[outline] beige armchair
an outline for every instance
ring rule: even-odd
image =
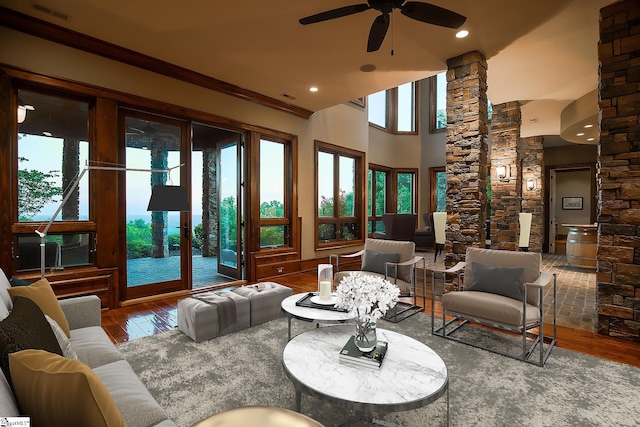
[[[435,328],[435,317],[432,303],[432,334],[437,335],[510,357],[538,365],[543,366],[556,342],[557,335],[556,328],[557,307],[556,302],[556,275],[548,272],[541,272],[541,253],[522,252],[473,248],[467,248],[465,261],[447,270],[432,273],[432,295],[435,295],[435,275],[441,273],[443,278],[442,301],[442,322],[439,328]],[[495,350],[457,337],[453,334],[460,328],[470,322],[521,334],[522,338],[522,356],[517,356],[501,351]],[[544,336],[543,307],[543,291],[549,283],[553,283],[553,336]],[[446,274],[457,276],[457,290],[447,293],[444,285]],[[539,346],[539,360],[529,359]],[[462,285],[460,281],[461,275],[464,279]]]
[[[388,311],[385,320],[398,322],[422,310],[426,303],[426,264],[424,258],[415,255],[415,244],[411,241],[400,241],[376,239],[366,239],[363,250],[350,254],[330,254],[330,262],[335,267],[334,283],[339,284],[342,278],[354,271],[358,271],[365,274],[383,277],[396,285],[400,290],[400,296],[408,296],[413,297],[413,302],[409,303],[401,301],[393,309]],[[418,271],[417,266],[422,262],[422,306],[417,304],[417,277]],[[360,270],[354,270],[340,271],[340,262],[344,266],[345,262],[352,262],[356,260],[360,261]]]

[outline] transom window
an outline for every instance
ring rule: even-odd
[[[367,97],[368,113],[369,123],[374,126],[395,134],[417,134],[417,101],[417,84],[413,81],[394,88],[372,94]]]
[[[322,142],[315,141],[316,189],[316,248],[331,247],[348,242],[362,242],[363,181],[363,176],[364,153]]]

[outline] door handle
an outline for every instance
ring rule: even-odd
[[[185,223],[182,228],[183,228],[183,237],[186,239],[190,238],[189,237],[189,229],[187,223]]]

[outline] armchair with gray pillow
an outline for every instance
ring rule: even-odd
[[[360,260],[360,270],[354,270],[365,274],[383,277],[398,286],[400,290],[400,296],[413,296],[413,303],[400,302],[392,309],[388,311],[385,319],[396,323],[422,310],[426,302],[426,264],[424,258],[415,255],[415,244],[411,241],[402,241],[375,239],[367,239],[363,249],[355,253],[349,254],[332,254],[329,262],[335,266],[334,280],[337,286],[342,279],[354,271],[340,271],[340,263]],[[417,305],[417,282],[418,266],[422,261],[422,306]]]
[[[443,279],[442,300],[442,322],[439,328],[434,327],[435,315],[432,307],[432,334],[451,339],[507,356],[538,365],[543,366],[556,342],[556,274],[541,271],[541,253],[483,249],[469,247],[466,252],[465,262],[461,262],[445,271],[432,273],[432,295],[435,295],[435,275],[441,273],[444,280],[447,274],[457,274],[457,290],[446,293],[446,285]],[[457,336],[455,332],[464,325],[473,323],[521,334],[522,355],[512,352],[495,350],[473,340],[474,336],[467,333],[466,337]],[[545,287],[553,283],[553,336],[544,336],[543,298]],[[539,359],[530,358],[537,346],[539,350]],[[463,273],[463,281],[461,285],[460,277]]]

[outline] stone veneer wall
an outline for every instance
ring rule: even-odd
[[[545,229],[544,222],[544,190],[545,186],[544,173],[544,149],[543,144],[544,138],[540,136],[521,138],[522,176],[522,212],[528,213],[532,213],[532,220],[529,245],[529,251],[534,252],[542,252]],[[535,188],[532,190],[526,190],[526,183],[531,179],[535,181]]]
[[[640,101],[640,2],[636,0],[626,0],[608,6],[600,10],[599,75],[600,138],[598,145],[598,206],[597,297],[598,333],[640,342]]]
[[[216,179],[217,174],[216,170],[217,158],[215,148],[207,148],[203,150],[203,169],[202,173],[203,179],[203,189],[202,204],[203,208],[202,217],[203,232],[202,245],[202,257],[213,257],[218,255],[217,239],[218,231],[217,232],[218,210],[217,203],[218,193]]]
[[[491,183],[491,245],[492,249],[513,250],[518,250],[518,240],[519,214],[521,210],[522,182],[520,171],[521,167],[520,146],[521,111],[519,102],[513,101],[494,105],[492,114]],[[507,178],[499,179],[496,172],[498,166],[506,166]]]
[[[467,246],[484,247],[485,240],[486,200],[487,130],[487,102],[486,89],[487,66],[485,56],[476,50],[447,60],[447,119],[446,142],[446,164],[447,188],[446,209],[448,213],[445,249],[445,265],[449,267],[464,260]]]

